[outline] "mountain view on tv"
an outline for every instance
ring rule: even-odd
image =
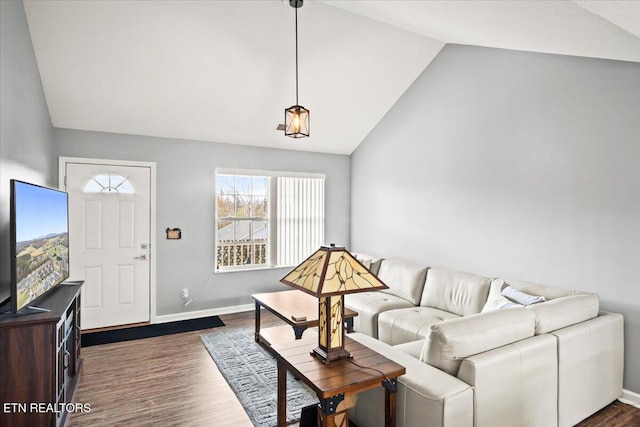
[[[22,308],[36,298],[66,279],[69,275],[69,249],[67,211],[67,193],[19,182],[15,182],[16,265],[17,291],[17,309]]]

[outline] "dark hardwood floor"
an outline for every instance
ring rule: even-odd
[[[590,417],[578,424],[577,427],[620,427],[624,426],[635,427],[640,427],[640,409],[630,405],[628,405],[618,401],[615,401],[609,405]]]
[[[200,335],[235,328],[254,327],[253,311],[239,314],[221,316],[226,325],[225,327],[190,332],[132,341],[87,347],[81,349],[84,365],[75,396],[75,402],[91,404],[91,412],[74,414],[70,418],[68,427],[101,426],[181,426],[252,427],[251,421],[200,341]],[[265,314],[264,319],[268,322],[277,318]]]
[[[68,427],[103,426],[200,426],[233,427],[253,426],[245,412],[200,341],[201,334],[237,328],[254,328],[253,311],[220,316],[225,323],[224,327],[132,341],[94,346],[81,349],[84,365],[76,393],[75,402],[91,404],[91,412],[72,414],[68,423]],[[622,427],[640,426],[640,409],[616,401],[581,423],[579,427]],[[276,317],[263,310],[262,319],[264,325],[273,325],[281,323]]]

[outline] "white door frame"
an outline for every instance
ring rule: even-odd
[[[156,324],[156,162],[150,162],[119,160],[66,157],[59,157],[59,167],[58,171],[59,179],[58,186],[60,190],[66,191],[65,181],[66,163],[91,164],[120,166],[149,167],[151,176],[150,185],[150,244],[149,253],[150,259],[149,308],[149,324]]]

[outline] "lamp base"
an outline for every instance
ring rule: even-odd
[[[311,355],[316,357],[326,364],[336,360],[348,358],[352,358],[351,354],[343,348],[334,349],[327,352],[319,347],[315,347],[310,353]]]

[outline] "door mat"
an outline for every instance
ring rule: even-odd
[[[225,326],[221,319],[217,316],[211,316],[209,317],[172,322],[144,326],[127,328],[107,331],[88,333],[81,334],[81,346],[84,347],[147,338],[199,330]]]

